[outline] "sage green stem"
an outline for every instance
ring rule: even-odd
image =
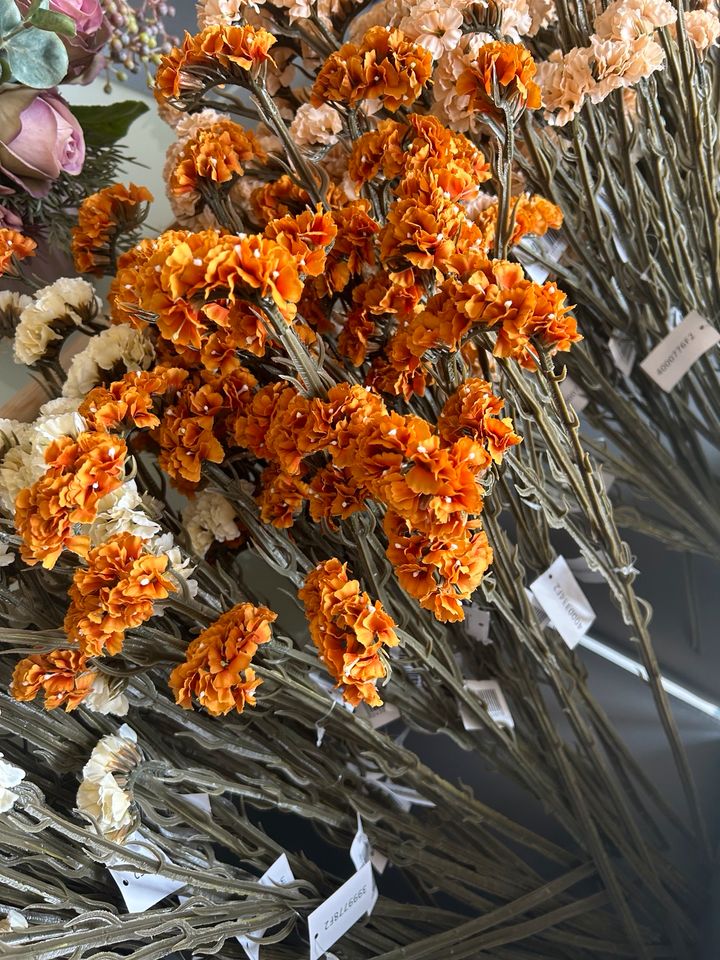
[[[325,197],[321,195],[317,183],[317,179],[304,156],[290,135],[285,122],[280,113],[274,101],[262,83],[258,83],[253,77],[249,79],[249,89],[264,111],[264,119],[269,120],[285,147],[299,177],[314,203],[321,204],[324,208],[328,209]]]
[[[633,574],[618,573],[614,578],[614,588],[623,601],[623,612],[627,615],[629,624],[635,629],[656,707],[669,743],[694,825],[696,834],[707,857],[713,856],[700,806],[691,769],[671,711],[667,695],[662,685],[660,671],[647,627],[648,617],[642,613],[632,583]],[[589,505],[588,515],[604,542],[604,547],[616,568],[621,571],[627,564],[627,555],[611,516],[601,505],[592,462],[580,443],[577,415],[569,410],[550,360],[544,350],[539,349],[540,368],[550,390],[555,409],[564,427],[574,455],[575,465],[580,474],[585,495],[581,501]]]

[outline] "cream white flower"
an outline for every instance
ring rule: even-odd
[[[50,343],[63,337],[52,325],[72,326],[80,324],[96,312],[99,304],[91,284],[79,278],[61,278],[53,283],[39,290],[31,303],[25,306],[21,313],[14,340],[14,358],[16,363],[33,364],[43,357]]]
[[[648,36],[644,35],[632,41],[616,40],[602,40],[592,36],[590,59],[591,70],[596,82],[587,90],[587,95],[593,103],[601,102],[614,90],[636,83],[664,66],[664,53],[660,45]]]
[[[542,61],[537,64],[537,81],[541,88],[543,101],[546,108],[546,118],[551,125],[562,126],[569,122],[582,108],[587,94],[594,82],[589,63],[589,48],[573,48],[564,57],[560,50],[554,51],[546,61]]]
[[[656,29],[670,26],[676,22],[677,14],[674,5],[667,0],[614,0],[608,6],[594,21],[595,33],[602,39],[621,40],[630,42],[644,36],[651,37]]]
[[[685,28],[689,39],[692,43],[702,59],[709,48],[717,42],[720,37],[720,18],[714,13],[708,10],[693,10],[684,13]]]
[[[32,303],[32,297],[13,291],[4,290],[0,292],[0,320],[9,327],[14,326],[17,322],[23,310]]]
[[[202,558],[214,541],[223,542],[238,538],[241,532],[235,521],[236,513],[232,504],[218,492],[200,492],[189,504],[183,513],[183,521],[194,551]]]
[[[146,333],[127,324],[113,325],[90,339],[86,347],[74,357],[71,363],[63,389],[63,396],[82,398],[102,380],[100,372],[111,370],[121,363],[127,371],[148,369],[156,353]]]
[[[242,18],[243,11],[247,4],[244,0],[201,0],[196,5],[198,25],[201,30],[210,25],[219,25],[235,23]]]
[[[0,814],[9,811],[14,805],[17,799],[17,795],[12,789],[16,787],[25,779],[26,774],[24,770],[4,759],[0,753]]]
[[[105,736],[98,742],[83,770],[83,779],[79,787],[76,800],[79,811],[93,818],[101,835],[122,842],[133,823],[131,795],[123,788],[127,781],[127,776],[141,760],[135,732],[126,724],[122,724],[117,733]]]
[[[405,8],[398,12],[398,5],[396,0],[380,0],[380,2],[370,5],[360,13],[352,20],[348,29],[347,40],[354,43],[359,43],[367,31],[376,26],[396,26],[399,21],[405,14]]]
[[[527,35],[531,36],[535,36],[541,29],[549,26],[557,20],[557,14],[555,0],[529,0],[528,7],[531,19],[531,25]]]
[[[434,0],[421,0],[421,2],[411,7],[407,14],[400,22],[399,26],[407,38],[428,50],[435,60],[439,60],[443,54],[456,48],[462,36],[463,15],[460,9],[451,3],[441,6]]]
[[[324,104],[319,107],[314,107],[307,102],[299,107],[290,126],[290,135],[298,146],[303,147],[314,145],[331,145],[337,142],[338,136],[342,129],[342,119],[338,111],[328,104]]]
[[[131,798],[120,786],[112,774],[108,773],[98,780],[83,780],[79,787],[76,800],[78,809],[93,819],[100,834],[121,843],[133,823]]]
[[[112,536],[122,533],[129,533],[148,541],[160,533],[162,527],[149,516],[147,505],[138,491],[134,480],[129,480],[116,490],[108,494],[98,502],[96,519],[91,523],[87,531],[92,546],[97,546]]]
[[[83,706],[95,712],[105,715],[125,716],[129,708],[129,701],[122,690],[116,689],[113,693],[107,678],[104,674],[98,673],[89,691],[82,702]]]

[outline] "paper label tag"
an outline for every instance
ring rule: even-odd
[[[378,851],[373,851],[371,857],[371,864],[378,874],[383,874],[390,860],[385,855]]]
[[[358,829],[353,839],[350,849],[350,856],[354,865],[357,870],[361,869],[367,862],[371,860],[372,851],[370,842],[364,830],[359,812],[357,818]]]
[[[595,613],[564,558],[559,555],[551,566],[530,585],[530,589],[538,602],[548,615],[553,625],[571,649],[575,647],[580,640],[587,632],[595,619]]]
[[[340,690],[336,688],[332,680],[328,677],[315,670],[310,670],[308,676],[318,687],[329,695],[334,702],[340,705],[349,712],[354,712],[355,707],[346,700]]]
[[[308,925],[310,948],[310,960],[318,960],[364,915],[370,915],[377,900],[378,895],[372,870],[372,864],[368,861],[333,894],[308,916]]]
[[[282,885],[291,882],[295,879],[286,854],[284,852],[268,869],[257,882],[265,886]],[[260,950],[260,944],[250,937],[258,939],[263,937],[267,928],[261,930],[253,931],[251,935],[240,935],[235,938],[251,960],[259,960]]]
[[[369,712],[367,719],[371,726],[375,729],[380,729],[400,718],[401,715],[399,709],[394,705],[386,702],[382,707],[376,708],[369,708]]]
[[[535,252],[550,262],[558,263],[567,248],[567,242],[562,237],[552,238],[547,234],[540,238],[535,238],[532,244],[532,248],[524,250],[522,256],[523,268],[527,276],[534,282],[542,285],[547,279],[550,269],[535,259],[533,253]]]
[[[694,310],[656,346],[640,364],[641,368],[666,392],[670,392],[700,357],[720,341],[720,334],[698,312]]]
[[[578,414],[589,404],[589,398],[579,385],[567,375],[560,385],[560,390],[567,404],[572,405]]]
[[[483,644],[488,644],[491,642],[489,637],[490,623],[490,611],[480,609],[474,606],[470,606],[465,609],[465,624],[467,631],[472,638]]]
[[[637,356],[637,349],[635,343],[630,339],[624,336],[618,335],[610,337],[608,344],[609,351],[618,370],[626,376],[630,375]]]
[[[550,619],[529,588],[525,588],[525,592],[532,607],[535,613],[540,629],[543,629],[550,624]]]
[[[412,788],[397,784],[391,781],[381,773],[373,772],[366,774],[366,779],[370,781],[377,787],[389,796],[404,813],[409,811],[414,804],[419,806],[434,807],[435,803],[425,798]]]
[[[161,874],[151,873],[139,873],[132,870],[118,870],[110,868],[109,872],[120,891],[129,913],[139,913],[147,910],[168,896],[187,885],[185,882],[169,878]],[[150,851],[147,846],[139,843],[134,843],[133,839],[142,840],[141,833],[134,832],[124,846],[131,851],[147,857]]]
[[[514,722],[504,695],[498,682],[493,680],[478,680],[476,681],[467,681],[464,685],[465,689],[479,698],[484,704],[491,719],[499,725],[514,728]],[[469,731],[483,729],[483,723],[473,715],[464,704],[460,704],[460,713],[464,728]]]

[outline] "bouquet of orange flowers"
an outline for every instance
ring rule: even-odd
[[[39,372],[54,394],[31,425],[5,421],[0,495],[7,518],[0,637],[12,648],[0,726],[14,733],[38,721],[8,753],[9,824],[0,841],[15,851],[28,831],[42,833],[52,857],[27,869],[36,882],[2,888],[9,904],[34,921],[39,882],[51,887],[57,902],[44,929],[13,929],[11,944],[58,956],[85,956],[123,942],[135,957],[217,949],[232,939],[279,960],[338,950],[343,958],[478,957],[647,957],[691,954],[697,943],[697,891],[668,861],[657,838],[671,831],[704,857],[707,839],[689,768],[659,677],[649,631],[649,607],[635,594],[633,559],[617,528],[600,472],[581,444],[578,420],[563,391],[563,357],[582,340],[565,293],[555,280],[532,280],[517,258],[523,242],[560,228],[563,212],[547,198],[517,190],[521,133],[541,103],[535,61],[498,23],[448,66],[463,23],[479,25],[480,9],[423,12],[426,35],[373,23],[382,10],[353,11],[340,4],[242,6],[206,3],[200,11],[201,29],[163,59],[155,79],[159,109],[179,135],[167,156],[166,179],[178,224],[158,237],[137,238],[151,198],[143,187],[115,185],[84,200],[73,235],[75,265],[86,277],[110,276],[107,317],[89,280],[64,278],[29,295],[0,294],[0,318],[13,333],[16,358]],[[686,796],[690,827],[649,782],[592,696],[572,647],[589,623],[549,535],[562,528],[590,568],[604,578],[640,650]],[[314,930],[315,907],[338,883],[292,850],[290,879],[269,891],[252,871],[283,851],[252,818],[268,808],[303,817],[336,846],[365,838],[365,855],[353,861],[367,882],[352,895],[371,919],[335,929],[341,945]],[[453,738],[541,800],[563,830],[562,842],[538,836],[427,767],[412,750],[383,731],[389,723]],[[191,898],[132,919],[83,917],[108,881],[104,868],[149,873],[153,868]],[[413,893],[386,891],[375,907],[372,850],[390,861]],[[45,799],[57,771],[78,770],[87,759],[75,802],[89,829],[69,813],[67,777],[55,803]],[[58,880],[58,868],[81,845],[88,859],[76,884]],[[465,133],[429,109],[444,98],[467,113]],[[23,279],[23,238],[9,235],[5,269]],[[49,768],[31,784],[20,776],[36,750]],[[59,349],[81,333],[90,337],[64,366]],[[552,704],[568,718],[569,735],[557,730]],[[189,788],[203,791],[205,813],[193,809]],[[127,715],[132,726],[114,730],[108,714]],[[541,589],[554,576],[555,608]],[[565,892],[582,882],[587,892],[571,900]]]

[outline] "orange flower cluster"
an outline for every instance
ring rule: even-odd
[[[375,708],[383,703],[377,691],[377,681],[385,677],[388,672],[384,660],[386,647],[396,646],[399,641],[394,629],[395,622],[384,610],[380,601],[373,602],[357,581],[348,578],[347,565],[334,558],[318,565],[308,576],[298,594],[304,605],[311,636],[322,660],[342,691],[345,699],[355,707],[362,701]]]
[[[33,565],[39,562],[47,569],[52,569],[63,550],[68,549],[84,557],[88,548],[87,536],[76,534],[75,524],[91,522],[95,518],[98,501],[119,487],[124,481],[126,446],[121,438],[89,431],[80,434],[76,439],[66,436],[54,440],[45,451],[46,472],[33,485],[20,491],[15,503],[15,526],[23,541],[21,553],[26,563]]]
[[[535,343],[550,353],[568,350],[574,342],[582,340],[564,294],[554,283],[536,284],[526,279],[520,265],[506,261],[488,261],[479,256],[472,271],[464,282],[457,276],[450,276],[442,284],[439,291],[390,341],[384,360],[395,368],[398,356],[404,365],[402,370],[406,379],[398,383],[394,391],[408,396],[412,389],[420,393],[414,381],[406,390],[408,372],[416,370],[427,352],[439,349],[457,351],[473,329],[495,330],[497,334],[494,349],[495,356],[513,358],[528,369],[535,370],[537,358]],[[384,389],[392,390],[394,384],[385,378]]]
[[[144,220],[147,213],[148,204],[153,200],[152,194],[145,188],[131,184],[127,187],[121,184],[114,184],[85,198],[80,205],[77,217],[77,225],[73,228],[71,248],[76,269],[81,273],[101,275],[115,264],[117,239],[136,230]]]
[[[479,582],[491,555],[474,519],[482,511],[482,490],[479,480],[493,461],[500,462],[504,451],[519,441],[510,420],[496,417],[503,404],[483,381],[471,381],[449,401],[438,432],[423,418],[389,411],[378,394],[366,388],[341,383],[330,389],[327,400],[305,398],[290,386],[275,382],[254,392],[245,418],[237,418],[235,441],[271,464],[265,469],[259,501],[263,520],[279,527],[290,527],[308,500],[310,516],[314,521],[345,519],[372,499],[399,518],[417,540],[429,545],[443,542],[446,553],[478,552],[484,542],[484,564],[474,560],[459,592],[454,574],[432,580],[433,595],[412,593],[444,620],[450,608],[455,619],[463,618],[459,600],[468,598]],[[328,458],[325,462],[317,458],[321,452]]]
[[[368,30],[360,44],[348,42],[326,60],[316,78],[312,90],[311,101],[316,107],[328,102],[339,102],[351,105],[367,99],[381,99],[385,108],[393,112],[402,106],[407,106],[415,102],[432,75],[432,56],[426,49],[405,40],[401,31],[377,26]]]
[[[240,603],[222,615],[189,644],[184,662],[173,670],[169,682],[177,703],[185,709],[192,709],[192,697],[213,716],[225,715],[233,709],[242,714],[245,705],[256,706],[255,691],[262,681],[256,674],[251,664],[259,645],[269,642],[272,637],[271,626],[277,615],[265,607],[256,607],[248,603]]]
[[[203,182],[210,181],[215,184],[225,184],[244,174],[244,165],[254,159],[262,161],[268,157],[252,132],[246,130],[240,125],[227,119],[221,119],[209,127],[203,128],[185,142],[180,157],[170,177],[169,188],[174,195],[182,195],[197,191]]]
[[[32,239],[11,228],[0,228],[0,276],[15,273],[15,261],[19,261],[35,254],[37,244]]]
[[[538,109],[541,105],[541,91],[535,80],[536,66],[531,54],[524,45],[495,41],[482,46],[479,50],[474,64],[463,71],[456,84],[457,96],[468,96],[471,109],[498,119],[504,117],[503,108],[508,109],[516,116],[522,109]]]
[[[168,556],[151,554],[146,550],[142,538],[124,533],[112,537],[88,553],[85,567],[77,568],[69,592],[71,602],[65,618],[64,627],[69,639],[78,644],[83,654],[89,657],[98,656],[105,651],[112,656],[122,649],[125,632],[152,618],[154,602],[165,599],[178,588],[164,575],[168,564]]]
[[[194,36],[186,32],[182,46],[174,48],[161,59],[155,78],[155,95],[160,103],[181,101],[184,92],[194,95],[202,92],[206,87],[224,78],[242,81],[244,75],[270,58],[269,51],[277,39],[264,29],[245,25],[232,25],[224,24],[209,26]]]
[[[482,445],[489,460],[499,464],[509,448],[521,442],[521,438],[514,432],[512,419],[508,417],[501,418],[497,417],[504,405],[504,401],[492,393],[492,385],[486,381],[478,378],[472,378],[463,382],[447,400],[438,419],[438,433],[447,445],[467,436]]]
[[[348,166],[351,178],[359,185],[372,181],[380,175],[387,181],[400,181],[412,175],[429,179],[455,202],[476,196],[479,184],[490,179],[490,168],[484,155],[464,135],[454,132],[443,126],[437,118],[413,113],[403,122],[388,119],[380,122],[377,128],[359,137],[354,143]]]
[[[140,429],[159,427],[160,421],[154,410],[156,398],[175,394],[188,377],[187,370],[159,366],[150,371],[131,371],[125,374],[121,380],[113,382],[107,387],[97,387],[90,391],[80,406],[78,411],[92,429],[99,432],[112,432],[128,430],[134,427]]]
[[[215,370],[233,350],[244,350],[262,357],[271,324],[265,311],[276,310],[286,322],[293,322],[304,287],[302,276],[317,276],[324,268],[326,247],[331,244],[337,232],[331,215],[306,211],[293,219],[288,217],[268,227],[265,234],[234,236],[208,230],[198,233],[170,230],[154,241],[143,241],[121,260],[119,273],[109,295],[115,319],[141,323],[155,318],[159,335],[169,342],[176,354],[186,347],[188,359],[197,360],[199,350],[208,369]]]
[[[517,244],[525,235],[542,236],[550,229],[557,230],[562,226],[563,216],[559,207],[539,195],[531,195],[524,194],[518,197],[513,196],[510,200],[510,208],[514,213],[513,230],[508,242],[511,246]],[[491,248],[495,238],[498,210],[498,205],[496,201],[487,207],[476,216],[475,222],[483,232],[482,248],[486,253]]]
[[[14,669],[10,692],[11,696],[18,701],[33,701],[39,692],[43,692],[45,709],[50,710],[63,706],[67,712],[74,710],[82,701],[89,692],[98,673],[87,666],[87,657],[77,649],[54,650],[47,654],[29,656],[20,661]]]

